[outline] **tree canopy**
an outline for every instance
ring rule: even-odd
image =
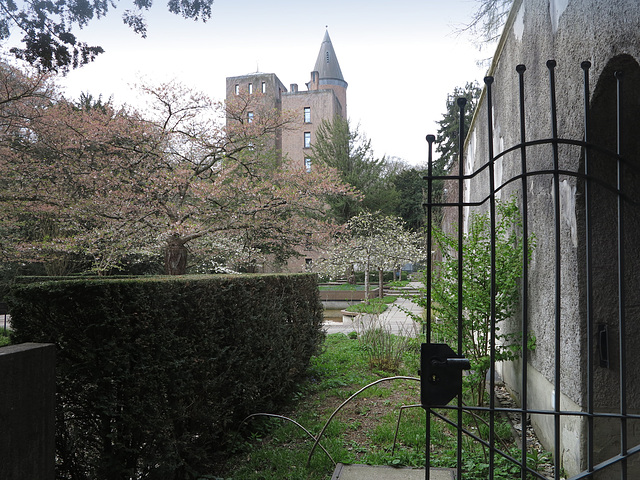
[[[369,280],[369,274],[370,270],[387,271],[396,269],[405,263],[419,261],[425,259],[425,253],[421,236],[406,229],[402,219],[377,212],[362,212],[347,221],[345,234],[336,237],[333,245],[326,250],[324,258],[318,267],[319,271],[331,277],[342,277],[345,271],[355,265],[365,272],[365,299],[368,300]]]
[[[85,98],[75,105],[48,92],[44,77],[33,77],[5,68],[0,93],[0,179],[2,257],[42,262],[71,255],[90,257],[93,271],[107,272],[120,266],[131,255],[152,256],[164,252],[166,273],[185,273],[188,253],[232,269],[261,262],[270,256],[282,260],[294,254],[296,247],[317,240],[333,231],[324,215],[326,195],[350,195],[350,189],[341,183],[334,169],[319,165],[311,174],[292,165],[282,165],[269,141],[291,119],[260,107],[258,95],[244,101],[221,104],[176,83],[145,87],[142,91],[153,99],[153,109],[145,114]],[[244,118],[237,110],[248,106],[255,112],[254,122],[231,122],[225,126],[221,120],[227,115]]]
[[[83,28],[95,19],[99,19],[108,14],[110,9],[116,9],[119,0],[88,0],[83,1],[67,0],[48,1],[12,0],[0,0],[0,41],[6,41],[16,29],[20,32],[22,47],[11,47],[11,52],[18,58],[22,59],[44,71],[65,71],[88,63],[105,50],[98,46],[90,46],[76,37],[74,30]],[[206,21],[210,18],[213,0],[169,0],[168,8],[171,13],[187,18]],[[147,26],[144,13],[152,7],[153,0],[133,0],[132,4],[124,10],[122,16],[123,22],[145,38]]]
[[[446,109],[442,119],[437,122],[438,124],[436,152],[440,153],[440,157],[434,162],[433,169],[433,175],[446,175],[456,158],[458,150],[460,118],[459,107],[456,101],[460,98],[465,98],[467,102],[465,106],[465,122],[464,129],[465,135],[469,130],[470,124],[482,90],[477,82],[467,82],[464,87],[455,87],[452,93],[448,94],[446,101]]]
[[[358,128],[351,128],[348,121],[337,115],[332,121],[323,120],[317,131],[316,141],[312,145],[312,157],[314,164],[323,164],[336,169],[342,181],[354,187],[362,195],[361,199],[343,196],[331,197],[329,201],[332,215],[338,223],[344,224],[352,217],[362,211],[374,211],[378,210],[389,214],[394,212],[397,201],[397,195],[391,181],[393,174],[393,165],[388,162],[386,158],[376,158],[372,149],[370,140],[360,133]]]

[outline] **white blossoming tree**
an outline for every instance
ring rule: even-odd
[[[376,269],[379,273],[380,291],[382,295],[382,272],[393,270],[403,263],[420,260],[424,258],[426,254],[421,237],[416,233],[408,231],[404,226],[404,222],[398,217],[387,216],[380,213],[363,212],[347,221],[345,233],[339,237],[331,248],[327,249],[325,258],[319,264],[318,270],[331,277],[338,277],[344,274],[345,270],[355,265],[364,270],[365,274],[365,301],[369,301],[369,273]]]

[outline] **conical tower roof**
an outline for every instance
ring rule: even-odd
[[[321,85],[338,85],[347,88],[347,83],[344,79],[330,38],[327,30],[326,31],[315,66],[314,71],[318,72]]]

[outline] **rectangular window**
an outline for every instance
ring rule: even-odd
[[[236,84],[235,87],[235,95],[239,95],[239,84]]]
[[[262,82],[262,92],[263,94],[266,93],[266,82]]]
[[[254,113],[252,112],[248,112],[248,123],[251,123],[252,122],[254,117]]]
[[[254,84],[250,83],[248,85],[248,93],[251,94],[253,93],[253,85]]]
[[[311,116],[310,107],[304,107],[304,123],[311,123]]]
[[[304,148],[310,148],[311,138],[311,133],[309,132],[304,132]]]
[[[311,158],[305,158],[305,168],[307,173],[311,172]]]

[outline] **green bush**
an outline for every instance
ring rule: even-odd
[[[9,297],[14,342],[51,342],[57,345],[57,380],[56,435],[57,479],[192,479],[208,471],[211,460],[229,439],[229,433],[247,414],[273,410],[291,395],[322,339],[322,308],[314,275],[254,275],[248,276],[160,277],[132,279],[83,279],[14,284]]]
[[[459,272],[458,252],[459,248],[457,233],[448,235],[438,228],[433,229],[434,237],[442,254],[442,261],[435,262],[432,277],[432,309],[438,320],[432,324],[434,336],[449,344],[455,344],[458,334],[462,336],[463,349],[471,363],[471,374],[465,376],[478,406],[483,406],[485,402],[487,375],[491,367],[492,339],[495,344],[494,352],[496,361],[514,360],[519,356],[522,348],[522,333],[517,328],[512,331],[503,331],[508,321],[516,313],[520,298],[520,279],[523,261],[529,262],[536,244],[535,237],[530,235],[527,245],[529,250],[524,252],[525,244],[522,238],[522,221],[515,197],[507,201],[497,201],[494,232],[489,214],[472,213],[469,217],[469,226],[463,237],[463,270]],[[462,291],[462,332],[458,328],[459,283]],[[492,235],[494,240],[495,256],[495,291],[492,291]],[[535,348],[535,338],[527,334],[527,349]],[[417,303],[427,309],[426,297],[422,296]],[[495,323],[495,328],[492,332],[492,319]]]

